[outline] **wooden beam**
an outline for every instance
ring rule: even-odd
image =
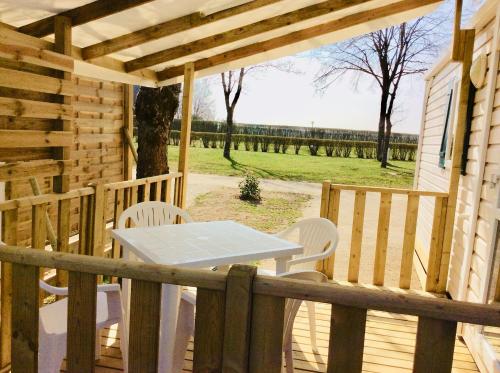
[[[260,34],[288,26],[313,18],[326,15],[346,8],[366,2],[366,0],[330,0],[312,5],[293,11],[240,27],[224,32],[174,47],[157,52],[129,61],[125,63],[125,68],[127,72],[135,71],[197,53],[208,50],[251,37]]]
[[[446,218],[443,241],[442,251],[442,255],[439,274],[439,280],[437,287],[437,292],[445,292],[447,284],[449,266],[453,235],[456,208],[461,170],[463,148],[467,119],[469,92],[471,88],[470,71],[474,51],[475,33],[475,29],[461,31],[460,36],[464,51],[463,50],[459,102],[455,132],[455,137],[453,141],[452,156],[452,160],[448,195],[449,193],[446,210]]]
[[[185,65],[184,72],[184,80],[182,102],[182,107],[181,130],[179,152],[178,171],[182,173],[182,177],[179,181],[177,191],[176,189],[177,197],[177,206],[184,209],[186,202],[187,183],[188,165],[188,155],[190,143],[191,122],[192,114],[192,105],[194,86],[194,66],[191,62]]]
[[[405,0],[385,6],[361,12],[343,17],[339,19],[305,29],[293,32],[289,34],[269,39],[265,41],[249,45],[229,51],[221,53],[211,57],[194,62],[196,72],[197,71],[220,65],[278,48],[310,39],[316,37],[345,29],[351,27],[376,20],[376,19],[389,16],[439,2],[441,0]],[[176,67],[167,68],[157,73],[158,80],[163,81],[183,75],[183,66],[174,66]]]
[[[154,40],[184,31],[205,25],[249,11],[254,10],[280,1],[282,0],[255,0],[250,2],[217,12],[206,16],[199,12],[194,13],[177,18],[127,34],[116,37],[112,39],[91,45],[82,49],[82,56],[84,60],[100,57],[125,49],[129,48]]]
[[[31,23],[20,27],[16,30],[20,32],[28,34],[37,37],[42,37],[50,35],[54,32],[55,18],[59,16],[69,17],[73,26],[77,26],[135,7],[153,1],[151,0],[99,0],[73,9],[68,10],[57,15],[51,16]]]
[[[49,131],[27,130],[0,130],[0,148],[22,148],[45,147],[72,146],[73,142],[73,133],[66,131]]]

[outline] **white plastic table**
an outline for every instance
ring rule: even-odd
[[[234,264],[271,258],[276,258],[276,273],[287,272],[286,263],[294,255],[302,253],[302,246],[256,230],[241,224],[231,221],[213,221],[215,222],[194,223],[141,228],[117,229],[112,231],[112,237],[119,241],[123,248],[123,255],[126,260],[134,256],[145,262],[158,264],[173,265],[181,267],[202,268]],[[160,344],[158,372],[172,372],[172,367],[178,311],[180,300],[181,286],[163,284],[162,289],[162,314],[160,326]],[[128,326],[129,294],[129,281],[123,281],[123,297],[126,311],[125,321]],[[128,337],[125,337],[125,346],[128,346]]]

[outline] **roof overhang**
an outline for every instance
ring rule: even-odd
[[[305,51],[404,22],[429,13],[443,1],[439,0],[203,0],[178,1],[174,0],[100,0],[96,1],[64,0],[40,0],[35,3],[30,1],[6,0],[0,7],[0,21],[12,27],[0,27],[0,34],[17,31],[36,37],[42,37],[46,47],[51,50],[53,16],[59,14],[70,18],[74,27],[72,35],[76,74],[135,84],[152,86],[173,84],[181,80],[184,63],[193,62],[198,77],[272,60]]]

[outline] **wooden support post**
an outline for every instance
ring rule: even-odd
[[[129,349],[129,360],[128,372],[157,372],[158,368],[159,335],[160,325],[161,287],[160,283],[137,280],[132,280],[131,289],[130,320]]]
[[[133,179],[132,171],[133,169],[133,161],[137,162],[137,152],[135,149],[131,136],[133,133],[133,104],[134,98],[133,85],[125,84],[123,86],[124,93],[123,104],[123,132],[125,140],[123,144],[123,167],[124,171],[123,172],[124,180],[129,180]]]
[[[284,325],[285,298],[266,295],[257,294],[253,296],[252,323],[250,351],[249,368],[249,373],[270,372],[281,373],[282,363],[282,349]]]
[[[248,372],[248,366],[250,346],[250,337],[252,314],[252,310],[253,280],[257,272],[257,267],[238,265],[233,265],[230,270],[227,277],[224,332],[222,371],[233,372]]]
[[[460,35],[463,50],[459,102],[454,140],[453,142],[450,178],[447,204],[446,211],[446,218],[442,249],[442,257],[440,263],[439,278],[436,291],[443,293],[446,291],[449,266],[453,235],[459,183],[461,172],[462,155],[467,121],[467,116],[469,96],[469,92],[471,88],[470,71],[473,56],[475,37],[475,29],[461,30]]]
[[[61,16],[54,16],[54,32],[55,38],[54,51],[68,56],[72,56],[72,22],[69,17]],[[69,244],[71,205],[71,200],[60,200],[58,207],[58,233],[57,251],[69,252]],[[62,193],[70,191],[70,175],[65,171],[64,175],[54,176],[53,191],[57,193]],[[62,147],[54,148],[54,158],[60,160],[71,160],[71,146]],[[73,126],[71,118],[57,121],[55,130],[73,132]],[[67,286],[67,273],[62,271],[57,271],[56,282],[58,286]],[[69,94],[58,98],[58,102],[72,107],[73,99]],[[65,80],[72,84],[72,72],[60,72],[57,77]]]
[[[387,252],[389,227],[392,199],[392,193],[381,193],[380,200],[379,214],[377,234],[373,281],[374,285],[382,286],[384,283]]]
[[[67,348],[67,369],[68,373],[87,372],[94,373],[96,346],[96,310],[97,280],[96,275],[87,273],[75,272],[70,272],[69,277],[68,321]]]
[[[452,48],[451,57],[452,61],[461,61],[463,57],[464,49],[463,41],[461,39],[461,22],[462,12],[463,0],[455,0],[455,11],[453,28],[452,43]]]
[[[453,321],[441,320],[419,317],[416,341],[416,347],[414,357],[414,362],[413,373],[444,373],[451,372],[452,368],[454,349],[456,334],[457,323]]]
[[[332,305],[329,347],[327,373],[358,373],[362,371],[363,356],[367,310],[353,307],[349,307],[336,305]]]
[[[198,288],[197,292],[196,303],[195,334],[194,339],[193,372],[218,372],[222,371],[222,357],[224,333],[225,305],[225,291],[210,290]]]
[[[39,329],[38,325],[39,321],[39,278],[40,270],[38,267],[14,263],[12,267],[13,292],[12,305],[13,310],[12,317],[12,372],[23,372],[38,373],[38,335]]]
[[[182,173],[182,176],[176,190],[177,196],[177,205],[181,208],[185,208],[186,204],[187,179],[188,169],[188,158],[190,142],[191,123],[192,113],[192,105],[194,86],[194,73],[195,71],[193,63],[186,63],[184,70],[184,80],[182,102],[182,108],[181,129],[179,151],[178,171]]]
[[[0,341],[0,368],[5,368],[11,363],[11,336],[12,292],[12,264],[5,262],[1,262],[1,279],[0,284],[1,306]],[[18,243],[18,209],[4,211],[2,215],[2,239],[6,244],[16,246]]]

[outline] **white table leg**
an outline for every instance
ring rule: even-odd
[[[160,344],[159,349],[158,372],[163,373],[178,373],[173,371],[174,352],[176,337],[176,332],[177,324],[181,293],[182,290],[180,286],[174,285],[162,284],[162,297],[161,306],[162,304],[160,327]]]
[[[289,257],[285,257],[275,258],[276,264],[276,274],[280,274],[284,273],[288,271],[288,261],[292,259],[292,258],[290,255]]]

